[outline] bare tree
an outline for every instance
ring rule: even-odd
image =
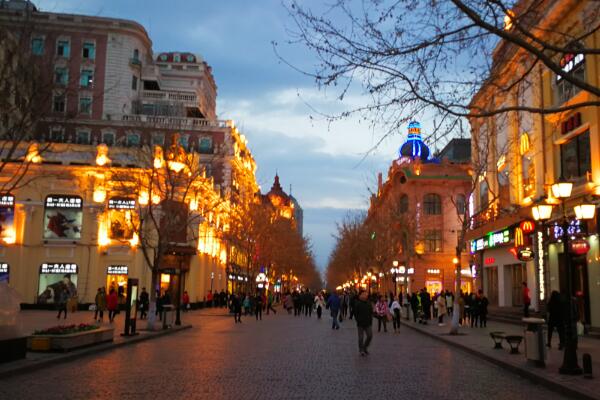
[[[407,1],[339,0],[326,10],[313,10],[297,1],[292,0],[287,7],[293,21],[288,44],[305,46],[317,56],[318,62],[314,70],[300,70],[313,78],[319,87],[327,87],[337,90],[340,100],[358,88],[365,96],[364,104],[335,115],[328,115],[332,120],[358,114],[388,128],[390,134],[410,120],[425,116],[433,119],[434,130],[430,133],[439,139],[458,130],[465,131],[464,117],[487,118],[512,111],[543,114],[554,114],[586,106],[599,106],[600,86],[568,71],[560,63],[564,55],[599,55],[600,49],[593,47],[591,35],[600,28],[600,9],[594,1],[583,4],[573,0],[561,0],[566,9],[578,7],[581,23],[558,29],[558,22],[543,19],[559,0],[485,0],[411,0]],[[576,90],[583,90],[593,95],[587,99],[554,106],[489,102],[483,105],[471,103],[483,84],[489,84],[495,95],[507,94],[527,80],[532,81],[542,68],[553,73]],[[507,63],[516,58],[519,63]]]

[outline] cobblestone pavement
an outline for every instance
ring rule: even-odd
[[[193,324],[195,328],[179,334],[84,358],[0,381],[0,399],[135,399],[139,398],[172,399],[415,399],[542,399],[547,400],[564,398],[559,395],[503,370],[404,327],[401,333],[375,333],[370,356],[365,358],[358,355],[354,321],[345,321],[339,331],[331,331],[328,317],[319,320],[279,314],[263,317],[262,323],[245,317],[242,324],[235,325],[232,318],[191,313],[185,316],[184,322]]]

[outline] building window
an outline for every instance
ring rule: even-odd
[[[138,49],[134,49],[133,54],[133,60],[138,61],[139,61],[139,51]]]
[[[489,205],[489,190],[487,180],[486,182],[485,180],[480,182],[479,189],[479,197],[480,211],[483,211],[487,209]]]
[[[140,135],[136,133],[128,133],[126,139],[126,146],[129,147],[139,147],[140,145]]]
[[[211,154],[212,152],[212,142],[211,138],[205,137],[201,137],[199,143],[199,152],[203,154]]]
[[[465,195],[461,194],[460,194],[456,196],[455,203],[458,215],[462,216],[465,214],[466,210],[466,199]]]
[[[85,145],[89,145],[90,143],[90,132],[85,130],[79,130],[76,132],[76,136],[75,140],[77,144]]]
[[[96,59],[95,58],[95,43],[91,42],[84,42],[82,50],[82,55],[83,59],[92,60]]]
[[[181,58],[180,54],[174,54],[173,59],[173,61],[178,63],[181,62]]]
[[[66,110],[66,102],[65,95],[63,94],[54,94],[53,99],[52,108],[54,112],[64,113]]]
[[[424,240],[425,248],[426,252],[442,252],[442,234],[441,230],[425,230]]]
[[[145,115],[155,115],[155,108],[153,104],[146,104],[145,102],[142,106],[142,114]]]
[[[93,84],[93,71],[88,69],[83,69],[82,71],[81,69],[80,86],[82,87],[91,88]]]
[[[156,146],[164,146],[165,138],[164,134],[160,133],[156,133],[152,135],[152,144]]]
[[[115,133],[111,132],[103,132],[102,135],[102,143],[103,143],[110,146],[114,145],[115,141]]]
[[[58,142],[56,143],[64,142],[64,130],[58,127],[54,127],[50,129],[49,136],[49,141],[52,142]]]
[[[564,143],[561,146],[561,168],[562,176],[567,180],[584,176],[591,171],[591,154],[589,130]]]
[[[400,214],[403,214],[408,212],[409,204],[408,196],[406,194],[402,194],[399,201],[399,206],[398,210]]]
[[[79,101],[79,111],[82,115],[83,114],[91,115],[92,107],[92,100],[91,96],[87,95],[85,96],[80,96]]]
[[[560,65],[564,73],[565,72],[580,80],[585,81],[585,54],[565,54],[560,61]],[[559,105],[567,101],[581,90],[580,88],[575,86],[558,75],[556,75],[555,90],[555,99]]]
[[[54,75],[55,79],[54,77],[55,84],[66,86],[68,83],[68,69],[65,67],[55,67]]]
[[[133,214],[131,210],[119,209],[110,209],[109,212],[109,219],[110,223],[109,238],[115,240],[128,240],[132,238],[134,233]]]
[[[44,51],[44,39],[42,38],[33,38],[31,42],[31,50],[33,55],[43,55]]]
[[[137,90],[138,83],[138,79],[137,76],[133,75],[132,78],[132,84],[131,86],[132,90]]]
[[[441,197],[436,194],[426,194],[424,197],[424,210],[425,214],[430,215],[441,215]]]
[[[63,57],[68,58],[70,53],[70,44],[68,40],[58,40],[57,42],[56,55],[60,57]]]
[[[189,140],[189,135],[180,135],[179,138],[179,143],[184,149],[188,150]]]

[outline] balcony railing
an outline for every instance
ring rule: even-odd
[[[493,204],[486,209],[480,212],[475,214],[471,217],[470,224],[470,229],[476,229],[488,223],[495,221],[498,217],[498,212],[497,208],[495,204]]]
[[[132,122],[159,127],[182,129],[188,129],[192,130],[196,129],[215,128],[224,128],[228,127],[228,121],[224,120],[213,120],[198,118],[177,117],[169,116],[156,116],[137,114],[125,114],[121,116],[123,121]]]
[[[176,102],[193,103],[195,106],[197,103],[197,98],[196,94],[187,92],[167,91],[159,91],[143,90],[142,93],[142,98],[144,99],[164,101]]]

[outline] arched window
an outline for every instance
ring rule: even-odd
[[[465,214],[466,208],[466,199],[465,195],[461,194],[460,194],[456,196],[455,203],[457,214],[461,216]]]
[[[441,197],[437,194],[430,193],[424,196],[424,208],[425,214],[432,215],[441,215]]]
[[[406,194],[402,194],[399,200],[398,210],[400,214],[403,214],[408,212],[409,204],[408,197]]]

